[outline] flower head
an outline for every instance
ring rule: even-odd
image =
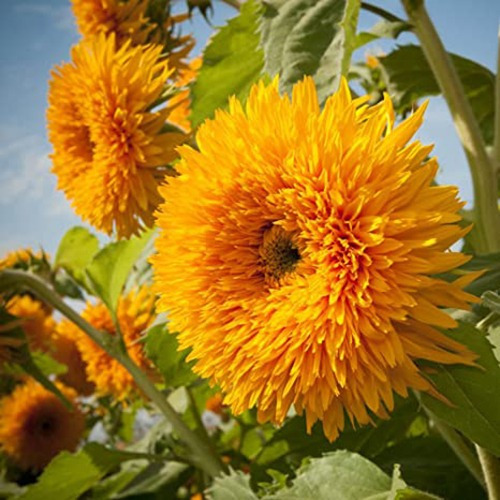
[[[85,366],[88,381],[95,384],[96,392],[101,395],[111,395],[121,400],[125,400],[135,388],[134,380],[128,371],[116,360],[98,346],[73,323],[63,320],[58,327],[58,332],[64,332],[64,336],[74,338]],[[142,339],[144,333],[155,319],[154,296],[146,286],[121,297],[118,306],[117,316],[124,343],[131,358],[145,371],[151,370],[151,365],[145,354]],[[96,328],[112,335],[116,335],[116,330],[109,312],[103,303],[95,304],[88,303],[82,314],[83,318]]]
[[[19,249],[9,252],[0,259],[0,269],[21,267],[24,268],[28,267],[31,262],[35,259],[41,259],[44,257],[44,253],[40,252],[33,252],[31,248],[19,248]]]
[[[172,331],[178,331],[180,348],[191,348],[190,359],[196,359],[195,371],[220,386],[226,395],[224,400],[236,414],[256,405],[260,421],[282,422],[291,406],[305,413],[308,428],[319,419],[328,438],[334,440],[344,425],[344,413],[361,424],[370,422],[370,412],[383,417],[394,407],[393,392],[406,396],[409,387],[438,394],[418,367],[418,360],[472,364],[476,356],[437,329],[457,326],[441,306],[465,308],[474,298],[461,290],[473,275],[448,283],[435,276],[467,261],[469,257],[446,249],[468,231],[458,227],[460,203],[455,187],[432,185],[438,166],[435,159],[427,159],[432,148],[410,140],[422,122],[424,107],[396,127],[390,97],[370,108],[364,98],[352,99],[346,81],[320,110],[313,80],[308,77],[294,87],[292,97],[279,95],[276,79],[270,86],[260,83],[252,88],[245,108],[233,97],[228,112],[221,111],[199,128],[197,139],[199,151],[183,145],[178,179],[160,189],[165,200],[156,215],[161,232],[156,244],[158,253],[153,259],[160,310],[168,311]]]
[[[25,384],[17,386],[11,394],[0,400],[0,449],[19,466],[24,469],[32,469],[36,471],[43,468],[61,451],[65,450],[74,451],[81,438],[85,425],[83,413],[73,404],[73,409],[67,408],[58,397],[44,388],[34,380],[29,379]],[[75,395],[74,391],[58,384],[59,388],[69,401],[73,402]]]
[[[171,72],[167,60],[160,57],[161,46],[142,46],[132,47],[127,43],[117,49],[114,35],[101,36],[77,44],[72,50],[72,62],[63,65],[54,72],[50,83],[48,117],[49,138],[53,146],[53,172],[58,176],[58,186],[72,203],[76,213],[95,227],[110,234],[114,229],[119,237],[127,237],[138,232],[143,225],[150,226],[153,221],[152,213],[159,201],[158,186],[168,171],[167,164],[176,158],[175,148],[184,138],[183,134],[161,132],[169,113],[168,108],[152,111],[152,108],[164,89],[166,79]]]
[[[9,300],[6,305],[7,312],[21,320],[21,327],[24,331],[29,345],[31,349],[46,350],[50,343],[53,332],[56,324],[52,316],[51,310],[41,302],[28,295],[16,295]]]
[[[107,35],[114,34],[119,45],[130,41],[133,45],[152,43],[162,44],[168,55],[173,69],[182,69],[186,67],[184,60],[194,46],[194,39],[189,35],[179,35],[179,24],[186,19],[186,15],[172,16],[168,7],[164,10],[158,9],[148,9],[149,0],[71,0],[79,32],[85,37],[90,37],[102,34]]]
[[[52,347],[51,354],[55,360],[67,367],[67,371],[63,374],[58,376],[58,379],[67,386],[72,388],[79,394],[87,396],[93,393],[95,389],[94,384],[88,380],[85,363],[78,348],[76,339],[71,336],[71,332],[67,329],[68,321],[61,321],[56,327],[52,338],[51,347]]]

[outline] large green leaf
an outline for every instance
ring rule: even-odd
[[[409,488],[399,475],[399,469],[395,468],[392,478],[368,460],[357,454],[344,451],[337,451],[318,458],[312,459],[297,471],[297,476],[293,481],[290,487],[282,489],[275,493],[260,497],[266,500],[302,500],[306,499],[323,500],[354,500],[373,499],[388,500],[410,498],[430,499],[435,497]],[[232,472],[230,475],[217,479],[210,492],[212,500],[257,500],[257,495],[251,490],[248,477],[239,472]]]
[[[226,107],[230,96],[234,95],[241,100],[245,99],[252,84],[258,80],[261,74],[264,63],[262,51],[259,47],[260,36],[258,32],[258,26],[261,6],[256,0],[250,0],[243,4],[239,15],[231,20],[212,37],[203,53],[203,62],[197,78],[191,89],[191,120],[194,128],[206,119],[212,117],[216,109]]]
[[[26,492],[20,496],[20,500],[45,500],[52,498],[59,500],[75,500],[113,469],[125,461],[136,458],[133,454],[109,449],[97,443],[90,443],[77,453],[62,452],[48,465],[36,483],[28,488]]]
[[[100,297],[110,310],[114,312],[117,306],[118,300],[132,267],[143,251],[154,231],[150,230],[145,232],[139,237],[133,237],[128,240],[124,240],[107,245],[96,254],[86,269],[87,276],[92,284],[93,290],[98,297]]]
[[[347,75],[351,54],[355,47],[356,39],[356,28],[360,5],[359,0],[267,0],[264,4],[265,8],[262,23],[262,40],[265,56],[265,71],[272,76],[280,74],[280,91],[289,92],[294,84],[306,75],[313,75],[317,88],[320,102],[324,102],[327,96],[337,90],[339,79],[342,74]]]
[[[185,359],[188,355],[188,351],[178,352],[178,343],[175,335],[169,334],[166,324],[159,324],[151,328],[148,332],[145,341],[146,354],[153,362],[163,376],[168,387],[176,387],[188,384],[197,378],[191,370],[191,364],[186,363]]]
[[[422,97],[440,94],[440,89],[432,71],[420,47],[411,45],[407,45],[398,48],[385,57],[381,58],[381,64],[386,78],[389,92],[399,105],[407,106],[417,99]],[[454,54],[450,54],[478,122],[480,126],[486,143],[491,143],[493,138],[494,116],[494,99],[495,77],[490,70],[473,61]]]
[[[444,365],[428,374],[438,391],[452,403],[447,404],[427,394],[422,394],[422,403],[438,417],[459,430],[472,440],[500,457],[500,367],[493,353],[491,345],[485,333],[466,323],[460,322],[458,328],[446,333],[452,338],[465,345],[479,355],[478,367],[469,367],[461,365]]]
[[[98,250],[99,246],[99,242],[96,236],[89,232],[86,228],[77,226],[67,231],[63,237],[59,245],[54,262],[55,267],[61,267],[70,273],[71,276],[80,283],[84,283],[85,276],[84,270]]]

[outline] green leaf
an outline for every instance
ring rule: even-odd
[[[61,375],[67,372],[68,367],[64,364],[60,363],[53,358],[47,354],[39,351],[34,351],[31,353],[34,362],[44,375]]]
[[[45,500],[50,497],[59,500],[75,500],[113,469],[123,462],[136,457],[132,454],[115,450],[111,450],[97,443],[90,443],[77,453],[62,452],[48,465],[36,483],[28,488],[24,494],[20,496],[20,500]]]
[[[478,367],[469,367],[461,365],[443,365],[429,375],[437,390],[450,401],[451,405],[442,402],[425,393],[421,395],[422,403],[438,417],[459,430],[470,439],[500,457],[500,367],[493,353],[492,348],[485,333],[477,329],[472,325],[460,322],[458,329],[443,332],[480,356],[477,361]]]
[[[409,23],[402,21],[394,21],[382,20],[377,23],[369,30],[358,34],[356,38],[355,49],[359,48],[375,40],[382,38],[389,38],[396,39],[403,32],[411,31],[411,26]]]
[[[128,240],[124,240],[109,244],[98,252],[87,267],[86,272],[95,293],[106,304],[110,311],[115,312],[119,297],[126,282],[128,276],[134,264],[141,254],[152,235],[154,231],[150,230],[145,232],[139,237],[133,237]]]
[[[261,75],[263,64],[263,54],[259,46],[260,37],[258,31],[259,16],[261,8],[259,2],[251,0],[243,3],[239,15],[231,20],[212,37],[203,53],[203,62],[197,78],[191,89],[191,121],[194,128],[208,118],[213,117],[214,111],[227,106],[229,96],[234,95],[241,100],[245,99],[252,84],[256,82]]]
[[[96,236],[89,232],[86,228],[77,226],[70,229],[63,237],[59,245],[54,262],[55,267],[63,267],[75,280],[81,284],[85,284],[85,277],[84,270],[98,250],[99,246],[99,242]]]
[[[177,387],[187,385],[198,377],[191,370],[192,363],[186,363],[185,359],[189,353],[187,350],[178,352],[178,343],[175,335],[169,333],[166,324],[160,324],[149,329],[145,341],[145,346],[146,354],[158,369],[164,378],[165,382],[168,387]]]
[[[306,75],[312,75],[316,84],[320,103],[323,103],[327,96],[337,90],[341,74],[347,75],[351,54],[355,47],[357,21],[360,5],[359,0],[324,0],[320,2],[316,0],[269,0],[264,3],[265,9],[262,22],[262,41],[265,57],[265,71],[272,76],[280,74],[280,91],[290,92],[294,84]]]
[[[407,45],[398,48],[385,57],[380,59],[390,95],[394,98],[399,106],[407,106],[417,99],[428,96],[437,95],[441,93],[434,76],[420,47],[411,45]],[[488,145],[493,141],[494,119],[494,106],[490,103],[494,102],[495,75],[488,69],[473,61],[454,54],[450,54],[453,63],[457,71],[476,118],[480,126],[485,141]]]
[[[240,471],[235,471],[231,470],[230,474],[216,478],[213,485],[208,492],[210,500],[258,500],[257,496],[250,487],[249,476],[244,474]]]

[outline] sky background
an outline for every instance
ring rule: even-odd
[[[56,190],[56,178],[50,172],[50,145],[46,139],[45,117],[48,83],[51,68],[69,59],[70,48],[79,38],[73,19],[69,0],[0,0],[0,239],[0,256],[10,250],[23,246],[40,247],[54,255],[59,241],[66,231],[74,225],[85,225],[72,211],[63,194]],[[494,71],[496,63],[497,37],[500,15],[500,1],[493,0],[427,0],[427,7],[448,50],[475,60]],[[439,98],[433,98],[426,115],[426,121],[418,136],[425,143],[433,143],[440,163],[439,182],[459,184],[463,200],[470,201],[472,189],[466,163],[445,103]],[[198,41],[194,55],[201,52],[213,29],[198,13],[185,26],[185,32],[192,31]],[[211,19],[213,26],[219,26],[237,13],[233,9],[215,0],[215,12]],[[368,52],[390,51],[391,43],[378,41],[358,51],[355,57],[361,58]],[[397,0],[373,1],[400,16],[405,17]],[[364,31],[379,20],[373,15],[362,12],[359,29]],[[411,43],[416,41],[411,34],[399,37],[398,44]],[[177,0],[181,8],[184,0]]]

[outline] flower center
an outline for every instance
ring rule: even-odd
[[[271,284],[280,284],[281,280],[288,274],[294,271],[301,257],[298,248],[291,235],[284,230],[279,226],[274,225],[264,231],[262,243],[259,248],[259,253],[264,275],[267,281]]]

